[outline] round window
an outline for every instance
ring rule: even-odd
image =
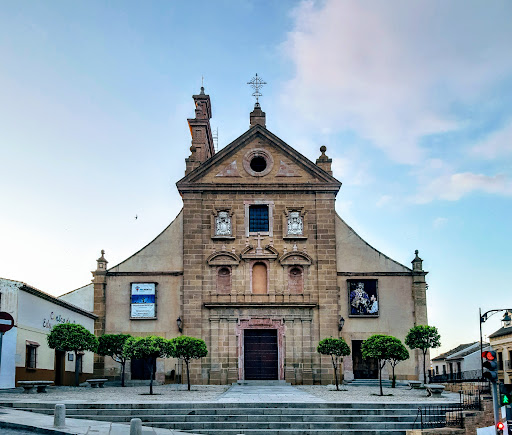
[[[267,163],[264,157],[260,156],[256,156],[251,160],[250,165],[251,169],[254,171],[259,173],[265,170],[267,166]]]
[[[245,155],[243,159],[243,165],[245,170],[251,175],[255,177],[262,177],[270,173],[273,167],[274,162],[272,157],[270,153],[266,150],[262,148],[257,148],[248,151]]]

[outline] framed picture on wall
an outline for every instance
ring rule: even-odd
[[[377,280],[373,279],[362,279],[360,280],[347,280],[348,287],[349,313],[350,316],[358,317],[362,316],[367,317],[375,317],[379,316],[379,304]]]

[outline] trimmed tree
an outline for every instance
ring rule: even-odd
[[[420,349],[423,354],[423,366],[424,384],[426,384],[426,372],[425,368],[426,364],[426,353],[431,348],[436,348],[441,346],[440,339],[440,335],[436,327],[425,325],[418,325],[412,328],[411,328],[406,337],[405,344],[412,349]]]
[[[380,395],[383,396],[382,377],[382,369],[385,365],[390,356],[389,350],[389,346],[395,337],[384,335],[377,334],[370,337],[362,343],[361,348],[362,355],[364,359],[371,358],[377,359],[378,366],[379,370],[379,377]]]
[[[189,371],[189,362],[194,359],[199,359],[207,356],[208,352],[206,344],[204,340],[192,337],[184,336],[180,336],[170,340],[170,356],[180,359],[180,358],[184,360],[186,365],[188,390],[190,391],[191,387]]]
[[[88,351],[95,352],[98,345],[98,341],[94,334],[84,327],[82,325],[69,323],[63,323],[54,326],[47,337],[47,343],[50,348],[68,352],[74,352],[75,366],[75,386],[79,386],[79,362],[78,353]]]
[[[350,349],[349,347],[343,338],[326,338],[320,341],[317,347],[317,352],[324,355],[329,355],[331,359],[333,365],[336,388],[339,392],[338,370],[337,371],[340,360],[345,356],[350,355]]]
[[[145,337],[130,337],[126,340],[123,351],[124,356],[128,359],[142,359],[149,369],[150,373],[150,395],[153,395],[153,388],[154,368],[157,358],[164,358],[169,356],[170,345],[169,340],[164,339],[163,337],[155,336],[149,336]]]
[[[409,353],[407,349],[401,341],[401,340],[395,337],[390,336],[388,352],[389,356],[388,360],[392,368],[392,388],[396,388],[395,368],[398,363],[405,360],[409,359]]]
[[[97,352],[100,355],[106,356],[110,356],[113,360],[121,364],[121,384],[123,388],[125,385],[125,366],[128,359],[124,353],[124,346],[127,339],[132,336],[128,334],[104,334],[98,338],[98,343],[99,341]]]

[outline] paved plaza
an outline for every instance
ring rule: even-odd
[[[189,402],[191,406],[195,403],[260,403],[264,404],[275,403],[326,403],[330,402],[351,403],[444,403],[457,402],[459,396],[455,393],[445,392],[441,398],[427,398],[425,390],[412,390],[407,387],[401,386],[394,389],[384,388],[384,396],[378,396],[378,386],[341,386],[342,391],[336,391],[333,386],[292,386],[288,384],[279,385],[253,385],[213,386],[193,385],[191,391],[186,391],[186,385],[161,385],[154,388],[155,395],[148,395],[149,387],[145,386],[129,387],[124,388],[108,386],[102,389],[83,387],[51,387],[46,394],[26,394],[14,389],[0,392],[0,403],[7,405],[11,403],[24,403],[105,404],[139,404]],[[0,412],[0,428],[21,428],[33,433],[39,428],[53,429],[53,416],[4,407]],[[66,428],[55,433],[81,434],[114,435],[129,434],[129,429],[126,424],[101,421],[66,418]],[[185,434],[176,430],[147,428],[142,429],[144,434]]]

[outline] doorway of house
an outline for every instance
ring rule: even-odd
[[[65,351],[55,350],[55,378],[54,383],[59,386],[64,385],[65,363],[65,359],[66,353]]]
[[[244,329],[244,360],[245,380],[278,380],[278,354],[277,329]]]
[[[363,359],[361,349],[362,340],[352,340],[352,349],[353,371],[355,379],[378,379],[378,361],[374,358]]]

